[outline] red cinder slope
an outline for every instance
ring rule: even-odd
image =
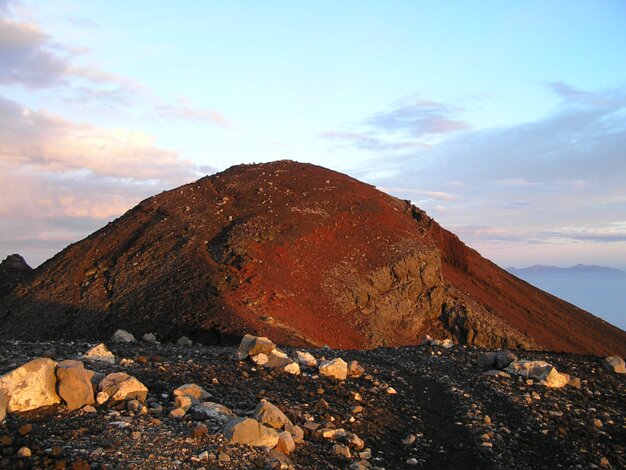
[[[415,344],[423,331],[454,338],[462,342],[495,347],[541,347],[600,354],[625,352],[626,334],[587,313],[525,284],[481,257],[416,208],[345,175],[312,165],[283,161],[266,164],[242,165],[147,199],[115,221],[80,242],[72,245],[37,269],[33,280],[22,284],[2,299],[1,337],[53,338],[60,337],[104,338],[117,328],[125,328],[138,335],[153,331],[163,338],[176,339],[181,333],[208,344],[232,340],[246,332],[268,335],[278,343],[324,345],[342,348],[362,348]]]

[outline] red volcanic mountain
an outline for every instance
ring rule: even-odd
[[[0,304],[0,338],[104,338],[120,327],[139,335],[150,331],[165,339],[175,339],[183,334],[207,344],[233,340],[247,332],[265,335],[282,344],[328,345],[339,348],[367,348],[416,344],[421,333],[454,338],[457,342],[492,347],[528,347],[596,354],[626,354],[626,333],[586,312],[529,285],[484,258],[415,207],[345,175],[313,165],[284,161],[266,164],[241,165],[147,199],[107,226],[69,247],[36,269],[34,274],[2,297]]]

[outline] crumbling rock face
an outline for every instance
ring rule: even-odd
[[[63,338],[105,339],[120,327],[139,338],[150,331],[166,342],[185,336],[198,343],[213,344],[235,342],[246,333],[270,337],[278,344],[362,348],[416,344],[422,332],[437,337],[455,337],[459,342],[494,347],[533,347],[607,355],[626,355],[626,333],[591,315],[529,285],[489,262],[410,203],[396,199],[350,177],[312,165],[284,161],[255,165],[241,165],[144,200],[134,208],[85,239],[68,247],[19,282],[0,292],[0,338],[56,339]]]
[[[533,339],[526,334],[522,333],[499,317],[489,312],[484,308],[463,295],[451,286],[446,293],[447,302],[443,304],[440,319],[442,324],[459,343],[494,349],[536,349],[537,345]]]
[[[408,250],[408,254],[391,264],[359,278],[337,295],[337,305],[342,313],[352,313],[355,324],[364,331],[369,332],[366,336],[367,347],[389,346],[389,338],[395,338],[394,345],[413,344],[427,323],[437,318],[442,308],[444,297],[444,283],[441,273],[440,257],[438,251],[430,247],[415,246]]]

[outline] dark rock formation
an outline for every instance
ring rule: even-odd
[[[204,343],[230,342],[248,332],[273,338],[277,343],[297,345],[329,345],[340,348],[367,348],[415,344],[421,333],[454,338],[463,343],[497,347],[535,347],[599,354],[626,354],[626,333],[577,308],[528,285],[481,257],[417,208],[344,175],[312,165],[283,161],[268,164],[239,166],[148,199],[87,238],[70,246],[38,268],[31,282],[17,286],[0,300],[3,307],[1,337],[44,338],[105,338],[121,327],[140,337],[147,332],[156,332],[159,338],[176,340],[182,335]]]
[[[34,271],[26,262],[22,256],[18,254],[12,254],[0,263],[0,297],[6,295],[12,291],[18,284],[29,281],[32,278]]]

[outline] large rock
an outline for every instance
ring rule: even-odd
[[[91,374],[85,370],[82,362],[73,360],[65,360],[57,364],[56,374],[58,382],[58,393],[65,403],[68,409],[72,410],[80,408],[86,405],[90,405],[94,403],[94,393],[91,381]]]
[[[228,422],[224,428],[223,433],[228,442],[232,444],[237,443],[258,447],[263,446],[273,448],[277,445],[279,439],[278,434],[274,429],[264,426],[254,419],[250,418],[237,418]]]
[[[320,375],[334,378],[340,380],[345,380],[347,376],[348,371],[346,362],[340,358],[336,358],[332,360],[322,361],[319,366],[319,371]]]
[[[83,355],[83,359],[91,361],[96,361],[105,362],[111,364],[115,364],[115,357],[113,353],[108,349],[104,343],[99,343],[91,348]]]
[[[189,411],[194,420],[203,420],[210,419],[224,424],[232,419],[238,417],[228,407],[214,402],[204,402],[194,405]]]
[[[293,437],[290,433],[286,431],[279,432],[279,439],[276,448],[276,450],[285,454],[289,454],[295,450],[295,443]]]
[[[187,396],[192,398],[198,401],[203,401],[208,399],[212,397],[212,395],[199,385],[191,383],[189,383],[181,386],[174,390],[173,394],[176,398],[176,396]]]
[[[148,389],[141,382],[134,377],[122,372],[108,374],[100,383],[99,386],[99,390],[108,394],[111,400],[115,402],[125,400],[136,399],[142,401],[146,400]]]
[[[261,400],[253,412],[252,417],[262,424],[270,426],[276,429],[281,429],[288,425],[292,425],[292,423],[280,409],[266,400]]]
[[[604,366],[609,370],[616,373],[622,374],[626,374],[626,366],[625,362],[621,357],[617,356],[611,356],[605,358],[604,362]]]
[[[517,361],[518,357],[513,353],[509,351],[499,351],[495,352],[491,352],[485,353],[480,356],[477,361],[478,366],[484,369],[502,369],[509,366],[513,361]]]
[[[302,366],[311,367],[317,367],[318,363],[317,359],[313,355],[308,352],[296,351],[294,360]]]
[[[7,411],[12,412],[26,411],[42,407],[60,403],[61,399],[56,392],[56,376],[55,374],[56,362],[47,358],[38,358],[27,363],[0,377],[0,391],[4,392],[9,398],[7,407]]]
[[[532,378],[537,380],[544,381],[546,386],[553,388],[560,388],[568,384],[570,378],[568,374],[559,373],[554,366],[544,361],[513,361],[506,369],[507,372],[527,378]]]
[[[267,362],[264,367],[275,368],[282,368],[292,363],[293,362],[288,355],[279,349],[273,349],[267,356]]]
[[[276,345],[272,341],[265,337],[258,337],[248,334],[246,334],[242,339],[236,354],[237,359],[242,360],[249,356],[253,356],[261,353],[268,354],[275,349]]]
[[[2,422],[6,416],[6,412],[8,403],[8,397],[4,392],[0,391],[0,422]]]
[[[119,329],[111,336],[111,341],[123,343],[134,342],[136,341],[135,336],[125,330],[121,329]]]

